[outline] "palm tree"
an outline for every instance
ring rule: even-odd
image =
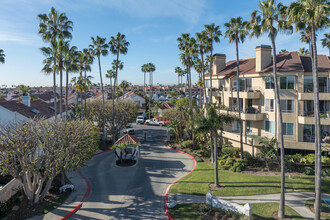
[[[214,140],[215,144],[214,152],[215,156],[214,157],[215,161],[214,162],[214,173],[215,179],[214,183],[215,187],[219,186],[218,173],[218,161],[217,157],[218,141],[218,129],[222,130],[224,125],[233,122],[236,118],[227,114],[218,114],[216,108],[215,104],[211,104],[206,107],[207,108],[206,115],[196,121],[197,123],[197,127],[196,131],[198,132],[202,132],[206,133],[210,131],[215,134]]]
[[[220,42],[220,38],[218,37],[222,36],[222,34],[220,30],[220,26],[215,26],[215,24],[213,23],[209,25],[204,25],[205,29],[205,30],[210,41],[210,58],[211,56],[210,65],[210,101],[211,105],[213,103],[212,98],[213,97],[212,90],[212,81],[213,57],[213,42],[217,42],[216,43]]]
[[[289,52],[285,49],[281,49],[279,52],[281,54]]]
[[[199,75],[198,81],[197,84],[200,88],[200,108],[202,108],[202,100],[204,84],[203,82],[203,78],[204,64],[202,60],[198,58],[196,58],[194,64],[194,68]]]
[[[68,46],[66,46],[70,43],[67,41],[63,41],[61,38],[58,42],[58,50],[56,54],[57,54],[57,61],[59,69],[60,77],[60,112],[60,116],[61,120],[63,117],[62,113],[63,109],[63,88],[62,84],[63,80],[63,71],[64,65],[63,67],[64,55],[65,51]]]
[[[5,63],[5,57],[4,50],[2,49],[0,49],[0,63],[3,63],[1,64]]]
[[[124,90],[128,88],[130,85],[131,87],[131,83],[125,80],[124,80],[120,83],[119,87],[122,91],[124,95]]]
[[[86,49],[83,49],[81,54],[83,63],[84,79],[85,89],[83,92],[84,102],[85,108],[84,108],[85,110],[83,115],[86,116],[87,103],[86,98],[87,98],[87,94],[86,94],[90,85],[87,78],[88,78],[87,73],[91,71],[91,65],[93,62],[93,57],[91,53],[90,49],[84,48]],[[90,77],[89,80],[91,79]]]
[[[304,48],[299,48],[299,54],[302,55],[309,55],[310,54],[309,50],[303,47]]]
[[[328,48],[329,50],[329,57],[330,55],[330,33],[328,34],[324,34],[325,38],[321,40],[322,44],[322,46]],[[0,53],[1,55],[1,51]]]
[[[153,91],[153,73],[156,69],[155,65],[152,63],[147,63],[147,68],[146,66],[147,71],[149,74],[149,85],[150,89],[149,98],[149,121],[151,117],[151,102]]]
[[[245,27],[246,27],[247,23],[246,21],[243,21],[242,17],[239,17],[235,18],[231,18],[229,22],[224,24],[226,28],[225,37],[228,37],[230,43],[235,42],[236,46],[236,64],[237,68],[236,73],[236,78],[238,87],[237,92],[238,113],[239,118],[240,136],[240,158],[243,159],[243,130],[241,120],[241,107],[242,107],[239,100],[239,89],[240,91],[239,84],[239,76],[240,72],[239,67],[239,56],[238,43],[243,43],[245,39],[248,34],[248,32]]]
[[[207,35],[207,32],[205,31],[200,32],[202,33],[196,33],[196,39],[198,43],[197,48],[198,46],[198,52],[201,57],[201,70],[202,86],[200,94],[201,106],[204,101],[204,97],[206,97],[205,80],[205,66],[207,66],[207,65],[204,61],[204,54],[210,51],[210,40]]]
[[[53,6],[48,14],[40,14],[39,13],[38,18],[40,22],[38,27],[39,29],[39,33],[42,37],[44,41],[49,42],[52,44],[55,43],[57,44],[58,40],[71,39],[72,37],[71,33],[72,29],[72,25],[73,23],[69,20],[65,14],[66,13],[61,13],[57,12]],[[54,101],[55,115],[55,119],[57,119],[57,111],[56,88],[56,71],[55,73],[56,68],[54,68],[53,77],[53,85]],[[58,65],[56,61],[57,55],[56,51],[53,52],[55,52],[53,57],[55,66]],[[59,109],[62,109],[62,105],[61,108]]]
[[[174,71],[178,76],[178,85],[180,85],[180,77],[183,71],[178,65],[176,68],[175,66],[175,71]]]
[[[315,33],[317,30],[327,26],[330,22],[329,16],[330,12],[330,5],[329,1],[325,0],[300,0],[297,2],[292,3],[289,7],[282,11],[286,12],[285,14],[291,22],[295,23],[296,27],[296,31],[300,30],[304,30],[308,28],[311,34],[312,67],[314,94],[314,104],[315,126],[315,202],[314,206],[315,210],[315,219],[320,219],[321,197],[321,135],[320,120],[319,97],[318,71],[317,51],[316,42],[316,35]]]
[[[107,136],[107,134],[105,128],[105,104],[104,91],[102,77],[101,64],[100,60],[100,56],[106,56],[108,53],[108,49],[109,47],[107,43],[106,45],[106,38],[102,38],[98,36],[96,36],[96,40],[94,37],[91,37],[92,41],[92,44],[88,45],[91,50],[92,57],[97,56],[98,60],[99,70],[101,86],[102,98],[102,107],[103,105],[102,114],[102,126],[103,132],[102,141],[104,144]]]
[[[300,40],[300,41],[304,43],[307,43],[309,46],[309,51],[312,51],[311,46],[311,34],[309,30],[310,29],[306,29],[300,32],[301,35]]]
[[[112,35],[109,43],[110,47],[110,52],[115,55],[116,55],[116,66],[115,71],[116,69],[115,81],[115,85],[117,84],[118,80],[118,73],[119,55],[121,54],[125,55],[126,54],[128,49],[129,43],[126,39],[125,35],[122,34],[118,32],[115,38]],[[114,126],[114,113],[115,115],[114,108],[114,97],[113,99],[112,120]],[[115,141],[115,130],[113,130],[113,144]]]
[[[110,89],[112,96],[111,98],[113,98],[114,94],[113,90],[112,79],[115,79],[116,75],[115,69],[113,68],[109,70],[107,70],[106,78],[109,78],[110,80]]]
[[[280,3],[277,7],[274,0],[264,0],[259,2],[259,10],[252,12],[251,19],[247,27],[252,31],[250,37],[258,37],[262,34],[267,33],[270,38],[272,44],[273,62],[273,72],[275,92],[275,97],[279,122],[277,127],[278,135],[280,139],[281,163],[281,192],[279,210],[278,214],[279,218],[283,218],[285,215],[285,193],[284,195],[285,187],[285,171],[284,148],[284,143],[282,131],[282,115],[280,102],[280,98],[278,86],[278,82],[276,62],[276,50],[275,39],[278,30],[275,26],[277,22],[278,29],[285,28],[281,26],[285,23],[280,18],[280,9],[282,6]]]
[[[67,44],[64,50],[64,59],[63,61],[64,67],[66,71],[66,85],[65,104],[65,109],[66,115],[65,113],[65,118],[68,119],[68,96],[69,88],[68,90],[69,84],[69,73],[72,72],[76,72],[77,70],[77,58],[78,54],[77,47],[75,46],[70,47],[70,46],[71,45]]]
[[[77,77],[73,77],[71,80],[72,85],[73,83],[73,88],[75,89],[75,93],[76,91],[82,98],[82,94],[84,85],[83,86],[84,81],[83,77],[81,75]],[[77,101],[76,105],[78,106],[76,106],[78,109],[79,105],[78,103],[79,101],[77,97]],[[82,109],[80,111],[80,117],[81,119],[82,115],[81,113]],[[82,107],[82,105],[80,106]]]
[[[146,83],[146,76],[147,68],[147,64],[143,64],[141,67],[141,70],[144,74],[144,85],[143,83],[144,89],[143,90],[145,95],[146,93],[145,87]]]

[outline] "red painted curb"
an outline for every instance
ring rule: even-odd
[[[85,194],[81,202],[73,209],[66,215],[63,217],[59,219],[61,220],[65,220],[75,213],[79,208],[80,210],[80,208],[85,200],[86,200],[90,193],[90,189],[91,189],[89,181],[82,175],[79,169],[78,168],[77,172],[80,177],[85,181],[87,185],[87,189]],[[95,154],[94,155],[94,156],[99,155],[110,151],[112,150],[108,150],[100,152],[99,152]]]
[[[170,216],[167,206],[168,196],[169,191],[172,185],[181,179],[185,177],[191,173],[196,168],[197,164],[197,163],[194,157],[182,151],[171,148],[173,147],[168,146],[167,141],[165,141],[165,143],[168,148],[181,153],[186,155],[190,157],[194,162],[194,166],[190,172],[183,176],[179,178],[169,185],[165,193],[164,200],[164,206],[165,212],[168,218],[168,219],[173,220],[174,220],[174,218]]]

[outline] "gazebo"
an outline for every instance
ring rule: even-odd
[[[116,160],[116,164],[122,166],[126,166],[133,165],[138,161],[140,154],[139,147],[140,143],[138,138],[136,136],[128,134],[125,134],[120,138],[116,141],[112,148],[115,150]]]

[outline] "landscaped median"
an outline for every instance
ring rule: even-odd
[[[224,187],[219,190],[212,190],[213,196],[232,196],[255,195],[263,194],[280,193],[280,176],[275,176],[255,175],[240,173],[236,173],[224,170],[219,170],[219,182]],[[175,183],[170,189],[169,193],[193,194],[204,195],[209,191],[209,184],[214,182],[214,169],[212,165],[202,162],[198,162],[196,168],[192,173]],[[307,191],[314,192],[314,176],[288,176],[286,179],[286,192],[292,192]],[[330,193],[330,177],[322,178],[322,193]]]

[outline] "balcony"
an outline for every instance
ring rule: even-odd
[[[314,94],[312,93],[302,92],[304,93],[298,93],[298,100],[314,100]],[[330,93],[319,93],[319,100],[330,100]]]
[[[311,115],[307,116],[308,115],[301,115],[303,116],[298,116],[298,123],[301,124],[315,124],[315,117]],[[321,125],[330,125],[330,117],[321,117],[320,120]]]
[[[248,108],[243,112],[241,112],[241,119],[244,120],[257,121],[264,120],[264,113],[260,113],[257,109],[252,108]],[[234,115],[237,117],[238,117],[238,111],[237,111],[234,109],[221,109],[220,112],[221,113],[233,114]]]
[[[214,88],[212,90],[212,95],[215,96],[219,96],[222,91],[218,89]],[[211,96],[211,91],[209,88],[207,91],[207,95],[210,96]]]
[[[249,90],[241,91],[239,93],[240,98],[247,99],[260,99],[260,94],[261,94],[260,90],[256,89],[247,89]],[[228,91],[229,94],[230,92],[229,96],[233,97],[237,97],[237,90],[236,92],[234,88],[232,91]]]

